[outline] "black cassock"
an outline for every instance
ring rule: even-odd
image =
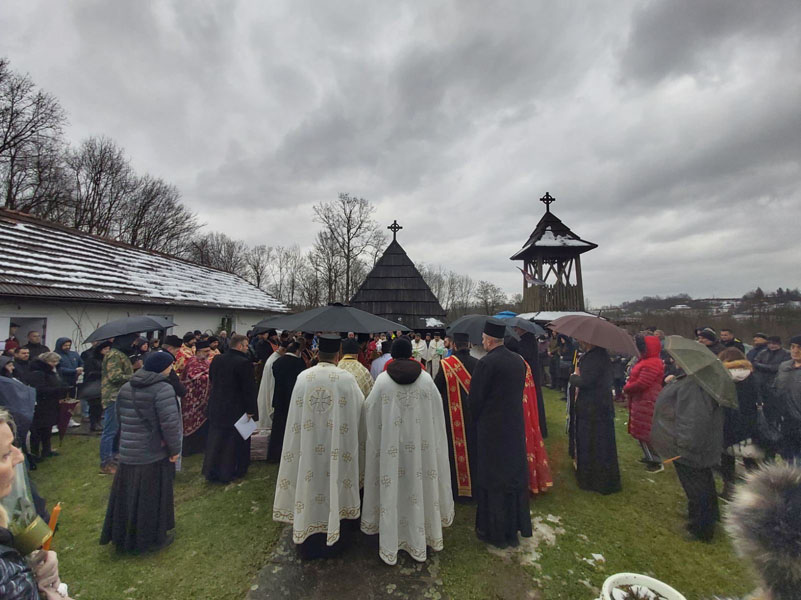
[[[444,370],[440,367],[434,381],[442,398],[446,423],[446,431],[448,439],[448,451],[451,470],[451,476],[452,490],[454,498],[458,498],[458,484],[455,463],[453,439],[451,425],[451,411],[448,400],[447,385],[444,374]],[[471,482],[475,482],[476,472],[475,453],[474,449],[476,444],[476,430],[475,421],[469,406],[468,394],[462,391],[462,411],[464,426],[465,440],[467,447],[467,453],[470,469]],[[478,360],[470,354],[468,349],[456,351],[453,355],[461,361],[467,371],[472,375]]]
[[[532,531],[529,508],[527,459],[523,407],[522,401],[525,383],[525,366],[518,355],[499,345],[478,362],[472,376],[469,405],[476,423],[476,447],[473,453],[476,458],[476,476],[473,487],[473,495],[477,502],[476,531],[480,539],[501,547],[518,544],[517,533],[530,538]]]
[[[522,335],[519,341],[511,337],[507,344],[509,349],[521,355],[530,367],[536,388],[537,396],[537,406],[540,431],[543,438],[547,438],[547,428],[545,408],[543,400],[542,385],[542,370],[539,363],[539,346],[536,337],[533,333],[527,332]]]
[[[274,362],[272,366],[275,379],[275,384],[272,403],[274,410],[271,436],[268,448],[267,461],[279,463],[282,451],[285,430],[292,394],[298,375],[307,367],[304,360],[292,354],[285,354]]]
[[[203,473],[209,481],[229,482],[246,474],[250,460],[250,440],[243,440],[234,425],[244,413],[253,414],[258,421],[257,397],[258,389],[255,384],[253,364],[245,353],[230,348],[226,353],[214,358],[209,369],[210,391],[208,405],[208,420],[209,426],[203,468]]]
[[[569,382],[578,390],[571,412],[571,433],[573,437],[571,444],[576,462],[576,472],[578,484],[580,488],[606,494],[621,491],[621,485],[616,445],[614,423],[614,405],[611,391],[613,382],[613,367],[606,349],[595,347],[582,356],[578,363],[580,375],[572,375]]]

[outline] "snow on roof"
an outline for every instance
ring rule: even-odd
[[[0,210],[0,293],[7,295],[49,297],[149,304],[181,305],[280,312],[288,312],[288,308],[268,294],[236,275],[198,265],[159,253],[144,250],[84,233],[18,213]]]
[[[446,325],[442,321],[438,319],[433,317],[425,318],[424,319],[427,328],[432,328],[443,327]]]
[[[538,223],[536,227],[522,248],[511,257],[512,260],[530,260],[533,256],[554,253],[559,256],[566,254],[579,254],[594,249],[597,245],[582,239],[574,233],[559,219],[551,211],[546,211]]]

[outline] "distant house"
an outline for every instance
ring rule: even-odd
[[[70,337],[77,345],[97,327],[111,320],[134,315],[170,316],[177,325],[174,332],[179,335],[189,330],[215,332],[221,328],[244,333],[265,316],[289,311],[287,307],[268,294],[235,275],[84,233],[20,213],[0,209],[0,341],[5,339],[11,321],[19,325],[18,338],[24,341],[29,330],[42,330],[47,345],[52,348],[58,337]]]
[[[669,310],[674,311],[681,311],[692,310],[690,306],[685,304],[680,304],[672,306],[671,306]]]

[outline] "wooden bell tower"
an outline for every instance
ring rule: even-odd
[[[555,200],[548,192],[539,200],[547,206],[545,213],[524,246],[512,256],[511,260],[523,260],[523,269],[519,268],[523,274],[523,311],[528,312],[551,311],[585,311],[580,255],[597,247],[597,245],[579,238],[550,211],[550,206]]]

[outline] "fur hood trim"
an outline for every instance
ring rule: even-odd
[[[764,589],[772,600],[790,600],[798,597],[798,591],[801,587],[801,467],[784,464],[773,464],[748,475],[745,485],[739,486],[728,508],[725,520],[726,528],[734,540],[734,545],[740,555],[746,558],[754,565],[762,580]]]
[[[723,362],[724,366],[729,370],[738,369],[746,369],[753,372],[753,366],[751,362],[744,359]]]

